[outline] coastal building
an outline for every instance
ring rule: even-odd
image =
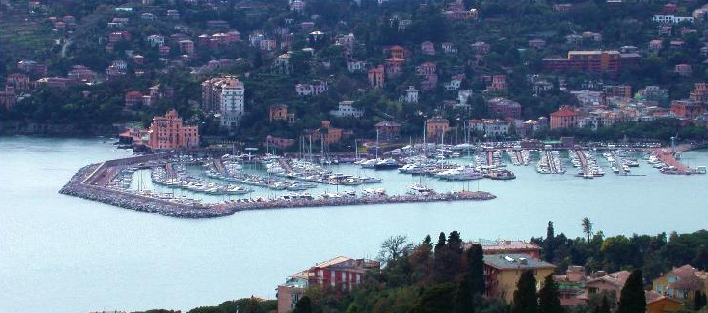
[[[130,91],[126,93],[124,98],[125,102],[125,107],[126,109],[130,109],[135,106],[142,103],[143,97],[142,93],[134,90],[135,91]]]
[[[345,117],[361,118],[364,114],[364,109],[358,109],[353,106],[354,101],[340,101],[336,110],[332,110],[328,113],[331,115],[338,118],[347,118]]]
[[[448,120],[441,117],[434,117],[426,120],[426,133],[427,137],[433,140],[438,140],[442,135],[450,130],[450,126]]]
[[[671,298],[663,296],[653,291],[645,291],[646,309],[646,313],[664,313],[680,311],[685,311],[684,305],[681,301]]]
[[[391,121],[382,121],[375,124],[375,128],[376,128],[379,139],[384,140],[397,140],[400,136],[401,124],[397,122]]]
[[[537,245],[528,242],[515,240],[480,240],[476,242],[469,242],[462,245],[465,250],[470,248],[474,244],[480,244],[483,250],[483,254],[488,255],[511,254],[526,254],[536,259],[540,258],[541,247]]]
[[[294,122],[295,118],[294,113],[288,113],[288,106],[284,104],[277,104],[269,106],[269,121],[281,121]]]
[[[669,272],[660,276],[652,281],[653,290],[657,292],[661,295],[672,299],[687,300],[693,300],[696,289],[705,292],[708,281],[708,274],[704,271],[700,271],[690,265],[684,265],[677,268],[675,267]]]
[[[217,112],[221,114],[221,125],[228,127],[233,127],[237,126],[244,112],[244,88],[242,83],[235,76],[223,76],[210,79],[205,81],[201,84],[202,90],[202,101],[201,106],[203,110],[211,112]]]
[[[154,117],[149,130],[149,136],[148,147],[154,150],[170,150],[174,149],[198,147],[199,141],[198,126],[189,126],[183,125],[183,120],[179,116],[176,110],[172,109],[164,116],[158,116]]]
[[[563,128],[568,128],[577,127],[579,117],[576,111],[572,108],[567,106],[563,106],[558,110],[552,113],[551,112],[550,125],[550,129]]]
[[[285,313],[291,311],[303,295],[307,288],[316,287],[329,287],[336,290],[351,291],[360,287],[364,282],[365,275],[370,271],[380,269],[380,262],[366,259],[353,259],[348,257],[340,256],[333,259],[317,264],[309,269],[303,271],[292,275],[288,277],[285,283],[278,286],[276,295],[278,306],[277,313]]]
[[[496,254],[494,255],[484,255],[483,260],[484,264],[483,271],[485,282],[485,295],[489,297],[500,298],[511,304],[513,299],[513,295],[520,277],[524,271],[533,271],[537,284],[537,290],[540,289],[542,283],[545,277],[553,273],[555,266],[544,261],[536,259],[526,254]]]
[[[421,50],[423,54],[428,55],[435,55],[436,51],[435,50],[434,44],[430,41],[425,41],[421,43]]]
[[[654,15],[652,19],[655,22],[662,24],[678,24],[684,22],[694,23],[694,17],[690,16],[677,16],[670,14],[666,15]]]
[[[690,64],[677,64],[674,69],[674,73],[678,74],[679,76],[683,76],[688,77],[686,76],[691,76],[692,72],[692,68]]]
[[[184,40],[179,41],[179,44],[180,52],[189,56],[193,55],[195,51],[194,46],[194,42],[191,40],[186,39]]]
[[[621,271],[609,274],[602,271],[600,271],[587,281],[587,291],[589,296],[591,296],[602,293],[606,293],[610,295],[614,295],[615,299],[619,299],[620,292],[630,274],[628,271]]]
[[[543,59],[543,63],[544,69],[553,71],[554,70],[587,71],[599,73],[606,72],[612,74],[616,74],[621,70],[625,68],[637,65],[640,59],[639,55],[635,53],[623,54],[617,51],[598,51],[569,51],[566,58],[547,58]]]
[[[0,106],[4,108],[6,111],[10,111],[16,105],[17,101],[17,96],[15,92],[15,88],[11,86],[6,86],[4,90],[0,90]]]
[[[368,77],[369,83],[371,88],[383,88],[384,86],[384,76],[385,72],[384,67],[383,65],[378,65],[377,67],[369,70],[368,73]]]
[[[695,100],[686,99],[684,100],[675,100],[671,101],[670,109],[671,113],[674,117],[686,119],[693,120],[706,113],[706,109],[703,103]]]
[[[588,278],[584,266],[569,266],[564,275],[554,275],[553,278],[558,287],[560,301],[562,306],[570,306],[587,305],[589,298],[587,292],[587,284]]]
[[[416,90],[414,86],[409,86],[407,90],[403,100],[408,103],[418,103],[419,96],[419,92],[420,91]]]
[[[30,84],[30,80],[29,76],[23,73],[13,73],[7,76],[7,85],[12,86],[16,90],[20,91],[24,91],[29,90],[31,86]]]
[[[328,90],[328,86],[327,81],[323,80],[317,80],[309,84],[296,84],[295,89],[296,93],[300,96],[305,96],[318,95]]]
[[[269,135],[266,138],[265,144],[269,147],[273,147],[279,149],[284,150],[294,145],[295,141],[294,139],[282,138]]]
[[[504,118],[508,118],[521,119],[521,106],[518,102],[504,98],[496,97],[489,100],[488,103],[490,110],[495,114],[500,116]]]

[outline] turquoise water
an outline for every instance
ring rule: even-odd
[[[527,239],[532,236],[544,236],[547,221],[554,220],[557,232],[564,232],[571,237],[582,236],[580,220],[586,216],[607,235],[672,231],[691,232],[708,226],[708,176],[664,176],[644,163],[632,172],[646,176],[617,177],[610,172],[603,178],[586,180],[569,175],[538,175],[532,167],[509,167],[519,177],[513,181],[480,181],[479,188],[496,194],[499,198],[486,202],[434,203],[322,208],[245,212],[219,219],[187,220],[130,211],[58,194],[58,190],[81,167],[89,163],[129,155],[127,151],[117,150],[104,139],[68,139],[17,137],[0,137],[0,312],[87,312],[91,310],[133,310],[159,307],[185,309],[253,295],[268,298],[275,297],[275,287],[289,275],[334,256],[375,257],[380,243],[388,236],[404,234],[416,242],[428,234],[458,230],[465,239]],[[393,193],[419,179],[390,172],[360,170],[352,166],[338,166],[335,171],[384,178],[383,186]],[[682,156],[691,166],[708,165],[708,152],[689,152]],[[462,183],[443,183],[428,179],[427,184],[440,191],[468,187]],[[477,189],[477,183],[473,181],[468,188]]]

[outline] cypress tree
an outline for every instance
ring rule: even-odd
[[[517,284],[517,289],[514,293],[513,300],[512,313],[538,313],[538,304],[536,290],[536,281],[532,271],[524,271],[521,275]]]
[[[296,304],[292,312],[293,313],[311,313],[312,311],[312,306],[310,298],[307,296],[303,296]]]
[[[548,262],[552,262],[554,257],[555,242],[555,238],[553,222],[549,220],[547,228],[547,234],[545,239],[543,243],[543,259]]]
[[[702,295],[700,290],[695,290],[694,295],[694,302],[693,309],[697,311],[702,307]]]
[[[563,309],[560,302],[560,294],[558,289],[558,285],[553,279],[552,273],[545,277],[543,286],[540,290],[538,294],[539,302],[539,313],[563,313]]]
[[[449,250],[454,253],[458,256],[460,256],[462,252],[462,241],[460,238],[460,234],[456,231],[452,231],[454,232],[451,232],[448,239],[447,244]]]
[[[599,312],[597,313],[611,313],[611,309],[609,301],[607,297],[607,295],[603,295],[601,303],[599,307]]]
[[[430,245],[431,245],[432,240],[430,236],[431,235],[426,235],[426,237],[424,239],[423,244]]]
[[[468,256],[470,276],[471,290],[474,295],[483,295],[485,292],[485,283],[483,273],[483,268],[484,264],[483,259],[483,252],[482,248],[480,244],[473,244],[468,251]]]
[[[444,232],[442,232],[439,234],[439,238],[434,248],[434,250],[436,253],[446,247],[446,237]]]
[[[642,270],[635,270],[630,275],[621,291],[619,305],[616,313],[644,313],[646,308],[646,303],[645,294],[643,288]]]
[[[456,292],[455,297],[455,313],[474,313],[475,309],[473,299],[473,294],[471,288],[470,277],[470,273],[464,275],[458,283]]]

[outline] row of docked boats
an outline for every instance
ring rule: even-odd
[[[569,150],[569,157],[574,168],[579,168],[576,176],[585,178],[586,179],[592,179],[596,177],[601,177],[605,175],[604,171],[597,163],[597,158],[593,154],[588,151],[580,150]],[[583,158],[585,162],[585,166],[583,166]]]
[[[221,184],[214,182],[208,182],[204,180],[187,175],[184,165],[176,163],[170,163],[171,170],[169,174],[167,169],[162,167],[152,167],[151,178],[153,183],[173,188],[179,188],[195,192],[216,195],[240,195],[250,193],[253,189],[239,185],[233,184]]]
[[[561,160],[560,153],[559,151],[554,150],[552,151],[542,151],[540,154],[540,158],[536,165],[536,171],[541,174],[565,174],[566,169]]]

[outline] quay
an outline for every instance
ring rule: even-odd
[[[673,169],[669,170],[662,170],[661,172],[665,174],[669,174],[686,175],[696,174],[696,170],[692,169],[678,161],[675,154],[668,149],[655,148],[657,149],[653,149],[653,154],[662,162]]]
[[[580,161],[584,177],[592,177],[592,173],[590,171],[588,166],[587,159],[584,152],[580,150],[575,150],[574,153],[576,154]]]
[[[242,211],[296,208],[385,204],[425,202],[442,202],[489,200],[497,198],[492,193],[481,191],[458,191],[454,192],[391,196],[323,198],[300,199],[288,200],[282,199],[272,200],[261,198],[256,200],[234,201],[223,203],[203,204],[199,201],[166,196],[148,191],[139,192],[110,187],[107,184],[124,170],[130,168],[149,168],[153,166],[164,166],[172,170],[167,159],[172,155],[168,153],[162,153],[111,160],[102,163],[89,165],[82,168],[63,186],[59,193],[99,202],[122,208],[136,211],[161,214],[167,216],[185,218],[210,218],[230,215]]]

